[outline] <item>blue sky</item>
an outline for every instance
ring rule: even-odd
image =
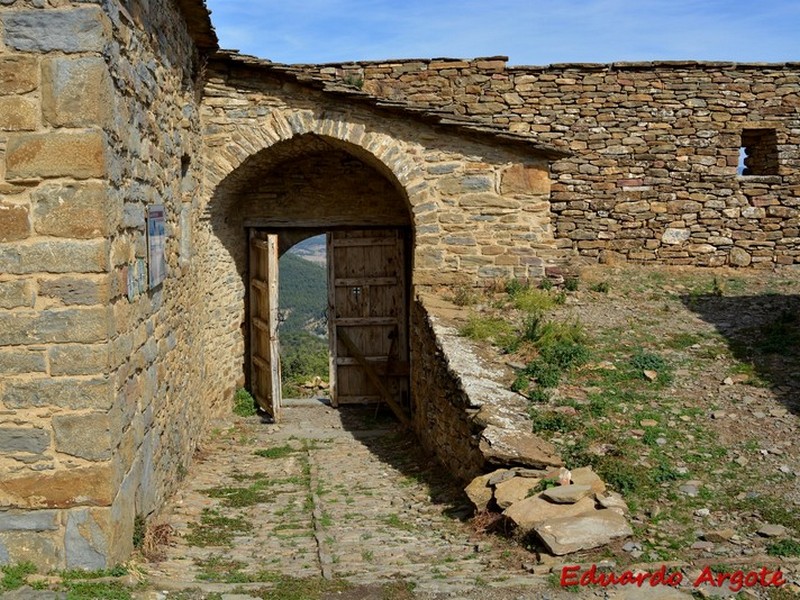
[[[459,0],[207,0],[223,48],[233,48],[278,62],[330,62],[395,58],[509,56],[512,65],[540,65],[558,62],[600,62],[672,59],[755,61],[800,61],[800,0]]]

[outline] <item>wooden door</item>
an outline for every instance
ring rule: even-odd
[[[328,234],[329,301],[329,329],[331,354],[331,396],[333,405],[374,402],[386,402],[403,422],[407,423],[405,408],[408,398],[408,345],[407,316],[408,312],[405,273],[405,237],[402,230],[394,229],[339,230]]]
[[[251,230],[250,245],[250,298],[249,302],[251,379],[252,393],[259,406],[276,422],[280,419],[281,395],[281,378],[279,348],[277,331],[278,323],[278,235]]]

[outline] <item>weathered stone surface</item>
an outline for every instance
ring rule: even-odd
[[[68,10],[48,8],[48,10],[27,10],[8,12],[2,15],[6,45],[17,50],[35,52],[63,51],[68,53],[79,52],[101,52],[105,46],[107,33],[107,22],[100,7],[87,6]]]
[[[102,177],[106,174],[106,142],[103,133],[98,131],[86,132],[61,132],[21,134],[10,138],[7,149],[6,160],[7,169],[6,176],[8,180],[60,177],[72,177],[78,179]]]
[[[77,506],[110,506],[116,492],[113,482],[113,471],[109,464],[99,464],[86,467],[77,468],[48,473],[40,473],[18,476],[10,476],[0,480],[0,504],[23,508],[67,508]]]
[[[99,57],[54,57],[43,62],[42,75],[42,109],[44,117],[50,125],[61,127],[79,127],[103,125],[107,123],[111,115],[112,100],[111,99],[112,85],[105,60]]]
[[[495,486],[516,476],[515,472],[513,470],[505,469],[497,469],[489,474],[488,485]]]
[[[628,513],[629,509],[627,504],[619,493],[607,490],[604,492],[595,492],[595,498],[599,506],[603,508],[620,511],[623,513]]]
[[[15,274],[46,273],[99,273],[108,271],[109,259],[108,241],[104,240],[78,241],[47,240],[15,245],[0,245],[0,272]]]
[[[27,206],[8,204],[0,202],[0,243],[5,242],[9,242],[24,239],[30,235],[30,226]]]
[[[31,131],[36,129],[38,125],[39,106],[34,100],[26,97],[10,96],[8,97],[0,97],[0,130],[11,131]]]
[[[785,526],[781,525],[769,524],[765,524],[758,529],[758,534],[764,537],[782,537],[787,534],[787,530]]]
[[[532,195],[549,194],[550,190],[550,178],[547,165],[543,163],[544,164],[531,166],[527,165],[514,165],[510,167],[503,172],[501,183],[501,193],[512,195],[519,194],[526,195],[530,194]]]
[[[106,372],[109,367],[109,349],[106,344],[76,345],[71,344],[55,346],[49,349],[50,374],[54,376],[71,375],[91,375]],[[0,364],[3,362],[0,354]]]
[[[752,261],[751,255],[745,250],[741,248],[737,247],[733,247],[730,251],[729,257],[729,261],[731,265],[744,267],[750,265]]]
[[[520,201],[490,193],[471,193],[459,195],[458,204],[463,208],[477,208],[488,209],[517,209],[521,207]]]
[[[530,492],[537,486],[540,480],[535,478],[521,477],[515,477],[506,481],[499,483],[495,488],[494,496],[497,503],[501,509],[505,509],[509,507],[513,504],[527,497]]]
[[[606,489],[605,483],[600,478],[592,469],[591,467],[580,467],[575,469],[571,470],[571,480],[574,485],[589,486],[591,490],[596,493],[603,493]]]
[[[563,485],[555,487],[542,491],[543,497],[555,503],[562,504],[574,504],[591,493],[591,488],[587,485]]]
[[[529,531],[538,524],[550,519],[571,517],[595,510],[594,498],[586,497],[573,504],[557,504],[550,502],[539,494],[516,502],[504,511],[503,515],[509,519],[523,532]]]
[[[67,342],[90,343],[101,341],[108,337],[109,328],[108,309],[104,307],[93,307],[89,308],[75,308],[34,311],[30,310],[0,313],[0,345],[18,345],[50,342],[63,343]]]
[[[487,484],[492,474],[486,474],[474,478],[466,487],[464,491],[474,506],[477,511],[482,511],[487,509],[488,505],[492,498],[492,488]]]
[[[667,228],[662,235],[661,240],[664,244],[676,245],[688,241],[691,235],[690,229]]]
[[[43,351],[36,351],[25,349],[0,349],[0,372],[5,376],[24,373],[45,372],[46,368],[45,355]]]
[[[9,55],[0,57],[0,95],[15,94],[22,94],[32,91],[38,87],[39,77],[39,67],[37,58],[29,55]]]
[[[67,277],[63,277],[55,279],[44,279],[39,282],[39,295],[57,299],[67,305],[89,305],[106,304],[110,299],[110,285],[108,279],[98,279]]]
[[[59,515],[58,511],[52,510],[21,511],[17,510],[2,510],[0,513],[0,531],[38,531],[57,530],[60,525],[58,517]]]
[[[14,590],[6,592],[1,596],[2,600],[64,600],[68,597],[66,592],[59,592],[48,590],[43,590],[35,589],[27,585],[25,585]]]
[[[110,422],[107,413],[75,414],[54,415],[52,421],[56,451],[92,461],[98,461],[110,459],[112,450],[111,445]]]
[[[437,188],[441,193],[451,195],[458,195],[466,193],[483,192],[490,192],[494,191],[494,182],[492,178],[485,176],[470,175],[464,176],[458,176],[454,175],[452,176],[442,177],[437,183]]]
[[[25,452],[35,454],[40,454],[46,450],[50,444],[50,433],[43,429],[28,427],[18,427],[0,426],[0,452]]]
[[[33,307],[35,300],[35,294],[29,281],[22,280],[14,280],[10,281],[0,282],[0,308],[8,309],[22,307]]]
[[[35,564],[41,572],[47,572],[57,568],[63,564],[63,533],[46,531],[36,532],[24,531],[16,531],[0,532],[0,554],[7,557],[6,562],[16,564],[29,561]],[[22,600],[29,600],[36,597],[28,594],[21,594],[16,597]]]
[[[17,380],[9,378],[4,383],[0,397],[7,407],[16,409],[49,406],[74,409],[109,409],[112,403],[112,390],[109,381],[103,378],[89,379],[58,378]]]
[[[693,596],[669,586],[660,585],[653,587],[647,587],[646,594],[646,600],[691,600]],[[627,587],[620,586],[619,592],[615,590],[614,600],[642,600],[645,598],[643,590],[637,586]]]
[[[35,231],[40,234],[58,237],[84,238],[104,237],[110,233],[110,223],[109,204],[104,184],[97,182],[86,182],[75,184],[48,184],[37,189],[32,195],[32,199],[35,204],[33,212]]]
[[[65,551],[67,568],[95,570],[107,567],[109,533],[108,510],[96,509],[69,510],[65,534]]]
[[[604,545],[615,539],[632,535],[632,531],[625,518],[615,511],[607,510],[598,510],[586,514],[550,519],[536,526],[535,531],[551,553],[559,556],[585,549],[589,549]]]
[[[480,448],[487,460],[491,463],[505,465],[520,465],[541,468],[551,466],[560,466],[564,463],[557,453],[553,445],[528,432],[511,429],[503,429],[493,426],[488,426],[482,432],[480,442]]]

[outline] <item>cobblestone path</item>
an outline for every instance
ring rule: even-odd
[[[213,593],[236,593],[257,596],[265,589],[275,589],[295,585],[319,590],[319,597],[356,598],[487,598],[556,598],[544,577],[523,571],[523,562],[534,557],[498,538],[478,536],[457,517],[464,516],[466,500],[439,467],[423,457],[412,436],[402,433],[384,413],[376,415],[374,408],[332,409],[316,401],[288,402],[281,425],[262,424],[256,416],[222,425],[203,446],[179,492],[169,504],[164,518],[176,531],[164,561],[147,565],[147,576],[154,588],[166,590],[162,597],[201,598]],[[194,587],[196,596],[183,591]]]

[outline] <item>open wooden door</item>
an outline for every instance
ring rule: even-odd
[[[250,287],[249,317],[250,327],[251,386],[253,395],[260,407],[276,422],[280,419],[281,393],[281,378],[279,348],[277,331],[278,323],[278,235],[250,230],[250,261],[249,265]]]
[[[336,230],[328,234],[329,301],[329,328],[331,355],[331,397],[333,405],[373,402],[386,402],[404,424],[408,423],[405,406],[407,406],[409,363],[404,231],[397,229]]]

